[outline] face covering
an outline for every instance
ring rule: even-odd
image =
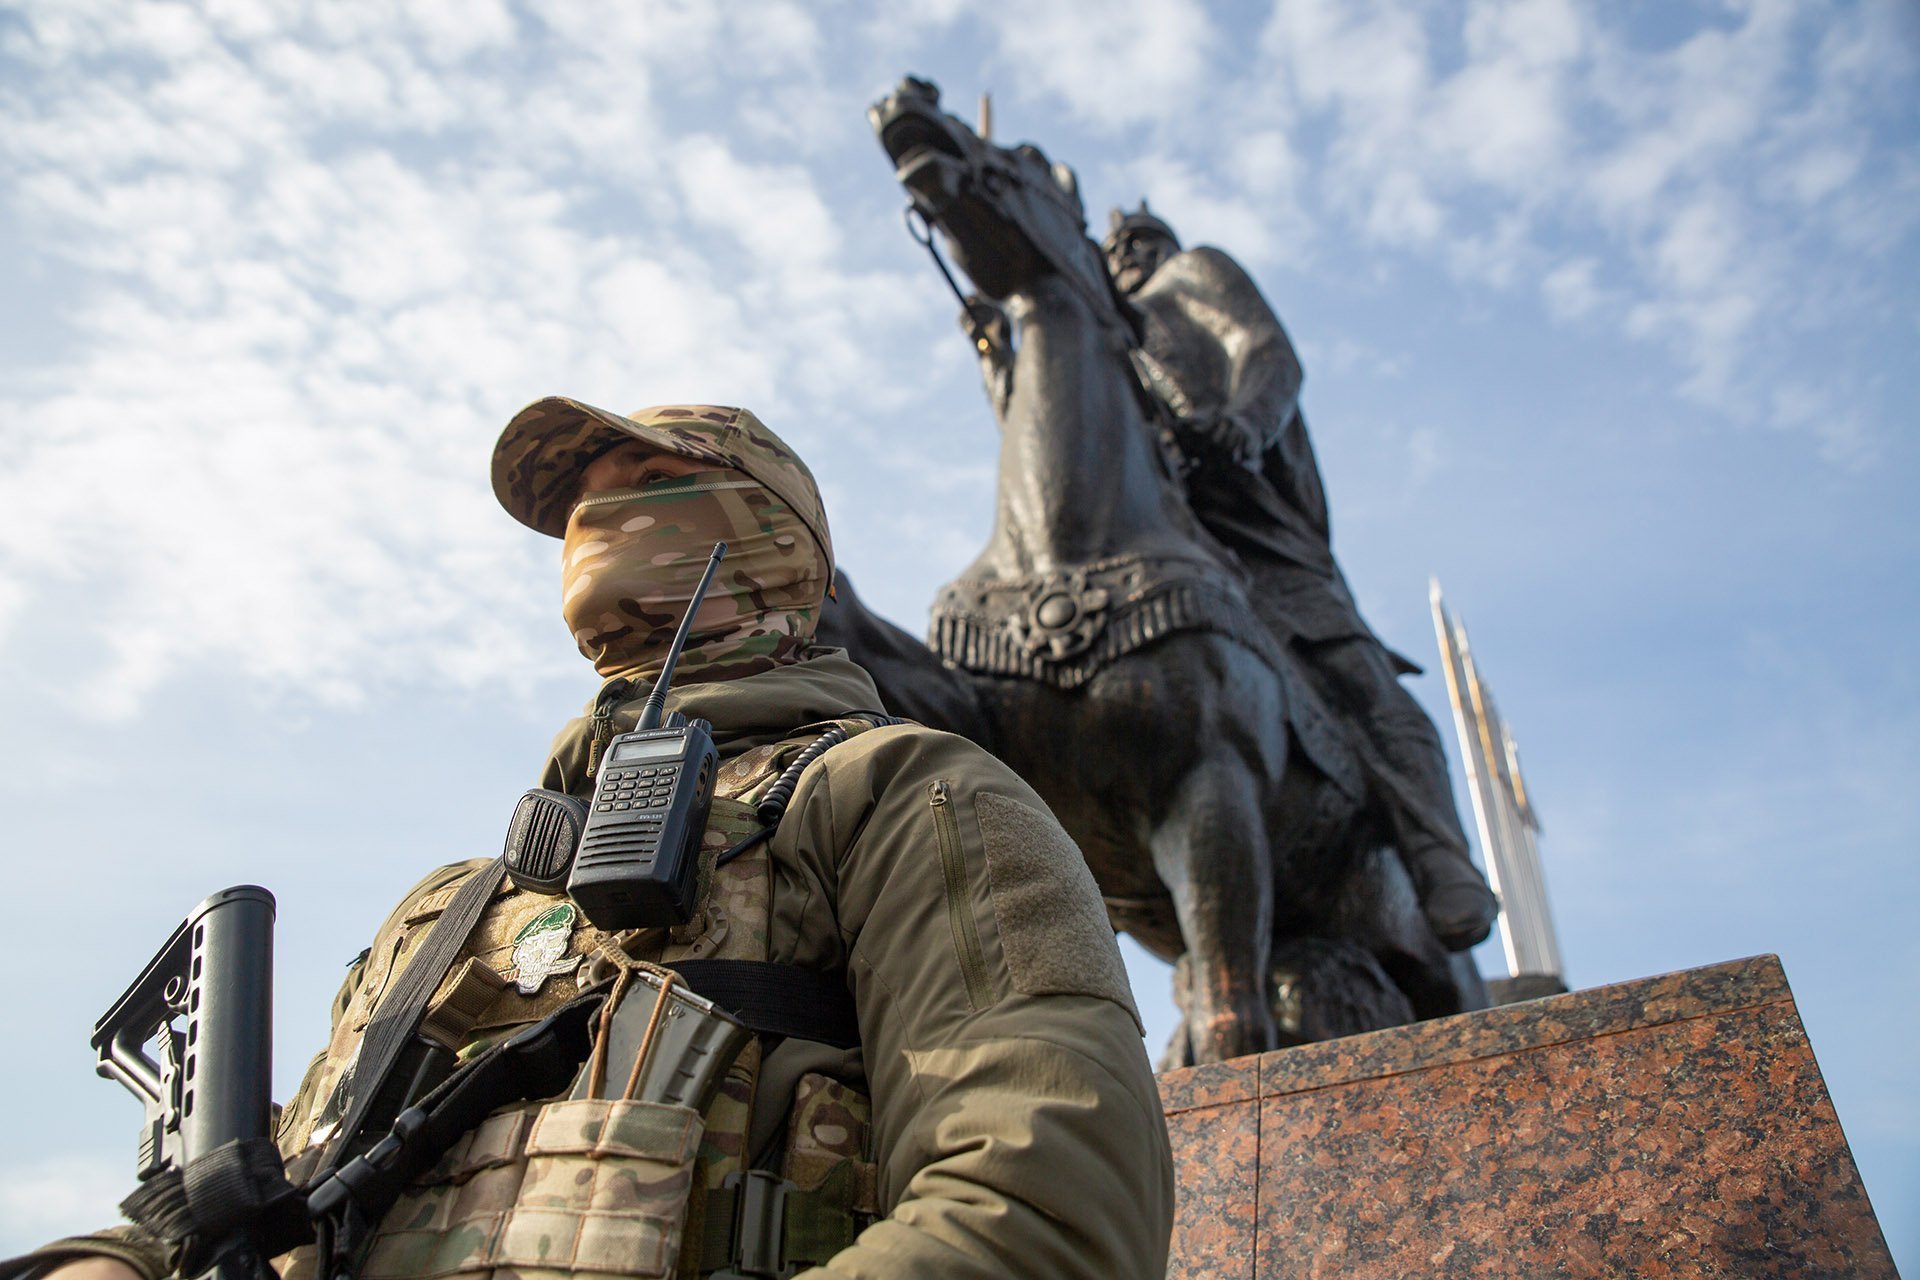
[[[670,478],[639,488],[588,494],[572,510],[563,540],[563,613],[580,649],[602,676],[656,676],[717,541],[729,546],[693,622],[675,678],[727,679],[795,661],[813,634],[829,580],[825,558],[805,524],[770,491],[737,471],[715,470]]]

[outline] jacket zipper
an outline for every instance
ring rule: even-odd
[[[929,786],[929,802],[933,814],[946,891],[949,919],[969,1001],[974,1010],[984,1010],[991,1002],[986,968],[973,916],[964,858],[948,782],[938,779]]]

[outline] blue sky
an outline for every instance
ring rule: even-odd
[[[903,71],[935,78],[964,115],[990,89],[1000,138],[1033,140],[1078,170],[1091,213],[1147,195],[1190,242],[1221,245],[1252,269],[1299,346],[1339,552],[1369,620],[1399,649],[1431,659],[1426,579],[1439,576],[1525,752],[1570,979],[1589,986],[1767,951],[1780,953],[1895,1256],[1920,1265],[1920,1115],[1911,1098],[1920,901],[1920,677],[1916,676],[1915,372],[1920,20],[1904,0],[1164,2],[890,5],[493,3],[26,0],[0,12],[0,738],[12,869],[17,1051],[0,1069],[13,1108],[0,1123],[0,1248],[101,1220],[131,1173],[135,1104],[89,1072],[88,1029],[188,905],[228,882],[264,882],[281,897],[277,1076],[283,1096],[324,1034],[325,999],[390,902],[428,866],[491,851],[552,730],[594,687],[558,616],[557,549],[497,511],[485,481],[490,443],[518,405],[555,392],[618,408],[690,399],[751,405],[806,454],[823,483],[843,560],[874,604],[915,631],[935,590],[978,550],[990,521],[994,430],[943,286],[898,223],[901,198],[861,113]],[[1168,1023],[1162,972],[1134,966],[1156,1049]],[[1412,685],[1446,725],[1438,673]]]

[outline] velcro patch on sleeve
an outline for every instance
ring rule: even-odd
[[[1028,995],[1082,995],[1110,999],[1130,1011],[1137,1026],[1140,1019],[1099,890],[1078,848],[1052,816],[1014,798],[983,791],[974,796],[974,807],[982,835],[994,914],[1010,979],[1016,990]]]

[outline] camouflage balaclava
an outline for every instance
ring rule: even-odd
[[[805,525],[758,482],[738,471],[715,470],[668,478],[640,488],[586,494],[570,514],[563,542],[563,612],[578,646],[604,677],[656,675],[717,541],[727,542],[727,553],[695,617],[680,667],[683,677],[737,675],[795,660],[812,635],[827,585],[826,565]]]
[[[728,679],[796,660],[811,639],[831,577],[831,544],[816,487],[804,464],[749,411],[715,406],[664,406],[623,416],[555,397],[529,406],[510,423],[494,453],[494,487],[504,507],[526,525],[563,538],[563,612],[579,647],[603,676],[649,677],[656,674],[717,540],[729,548],[691,628],[677,679]],[[628,438],[712,467],[629,489],[579,494],[580,474],[592,459]]]

